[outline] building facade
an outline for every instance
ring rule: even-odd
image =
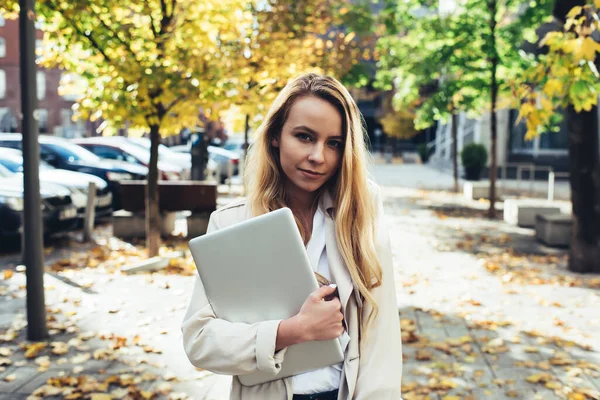
[[[497,112],[497,157],[500,177],[504,170],[509,178],[515,178],[519,166],[523,171],[523,177],[528,178],[529,168],[533,166],[536,178],[543,179],[547,177],[549,168],[556,172],[568,172],[568,133],[565,118],[559,128],[558,132],[546,132],[531,140],[525,140],[526,128],[524,122],[516,123],[518,116],[518,111],[504,109]],[[490,113],[486,114],[479,118],[471,119],[462,113],[458,119],[458,134],[457,141],[460,166],[460,153],[466,144],[473,143],[482,143],[490,153],[491,146]],[[430,162],[439,169],[451,171],[452,167],[451,148],[452,142],[451,129],[451,123],[438,125],[436,139],[429,144],[434,149]],[[484,176],[489,174],[489,156],[488,158],[488,169],[484,172]],[[596,134],[600,136],[600,130],[589,134]]]
[[[0,132],[21,132],[21,117],[20,57],[19,42],[19,20],[6,20],[0,15]],[[68,137],[80,136],[84,130],[84,124],[72,122],[74,99],[67,96],[61,96],[58,90],[63,72],[58,69],[52,69],[38,68],[36,75],[38,108],[36,114],[38,120],[40,133],[57,134]],[[36,33],[36,48],[41,48],[43,33],[39,28]]]

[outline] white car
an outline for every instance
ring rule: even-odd
[[[147,167],[150,161],[150,150],[137,145],[124,137],[117,136],[111,137],[94,137],[75,139],[71,140],[75,143],[85,148],[100,157],[105,159],[122,161]],[[189,174],[189,165],[183,166],[165,159],[159,152],[158,168],[159,172],[159,178],[166,180],[175,180],[186,179]]]
[[[77,208],[78,217],[83,217],[87,206],[89,183],[94,183],[96,188],[95,213],[96,217],[108,216],[112,214],[112,194],[106,181],[94,175],[61,169],[57,169],[40,160],[39,171],[39,179],[42,184],[52,184],[59,185],[66,188],[71,192],[70,196],[73,203]],[[23,162],[22,151],[14,149],[2,148],[0,155],[0,164],[15,175],[8,178],[17,181],[22,181]]]
[[[205,175],[207,180],[212,180],[216,181],[217,177],[217,173],[219,168],[219,163],[215,159],[215,154],[211,152],[210,147],[214,147],[209,145],[209,157],[206,168]],[[170,151],[178,154],[182,154],[191,159],[191,153],[190,144],[180,145],[169,147],[168,148]]]
[[[180,166],[185,172],[185,178],[183,175],[181,179],[189,179],[190,175],[191,167],[191,160],[189,155],[187,155],[173,151],[168,147],[163,144],[159,144],[158,149],[159,155],[159,159],[163,161],[168,162]],[[151,146],[151,140],[148,138],[132,138],[128,137],[127,140],[134,144],[139,146],[149,151]]]

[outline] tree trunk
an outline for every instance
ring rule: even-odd
[[[497,52],[496,29],[496,24],[497,0],[488,0],[488,7],[490,14],[491,48],[492,52],[490,59],[490,63],[491,81],[490,85],[491,103],[490,112],[491,110],[491,147],[490,151],[491,155],[490,160],[490,188],[489,192],[490,202],[488,213],[488,218],[495,218],[496,214],[495,206],[496,196],[497,153],[497,120],[496,109],[498,93],[497,70],[499,61]]]
[[[572,207],[573,207],[573,230],[571,242],[569,261],[569,269],[574,272],[585,273],[600,273],[600,150],[598,124],[598,112],[596,106],[589,112],[578,113],[570,105],[567,111],[569,158],[569,167]]]
[[[249,114],[246,114],[245,119],[244,141],[244,162],[247,158],[247,156],[249,144],[249,132],[250,128],[249,121],[250,117]]]
[[[146,187],[146,246],[148,249],[148,256],[151,257],[158,255],[160,244],[160,219],[158,189],[158,148],[160,141],[159,124],[154,124],[150,126],[150,135],[151,143],[149,168]]]
[[[454,187],[454,192],[457,193],[459,192],[458,171],[458,145],[457,141],[458,137],[458,115],[455,110],[452,115],[452,155],[451,153],[453,165]]]

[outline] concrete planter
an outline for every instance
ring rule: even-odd
[[[555,214],[553,215],[537,215],[535,228],[536,230],[536,238],[543,243],[549,246],[556,247],[569,247],[571,242],[573,222],[570,215],[562,214]]]
[[[522,227],[534,227],[536,223],[536,215],[545,215],[560,214],[561,209],[559,205],[553,202],[525,199],[508,199],[504,201],[504,221],[508,223]]]

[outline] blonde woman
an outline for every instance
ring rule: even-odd
[[[185,351],[193,365],[216,373],[233,375],[231,400],[333,400],[337,399],[400,400],[402,350],[391,251],[378,188],[367,179],[365,138],[359,111],[348,91],[334,78],[308,73],[290,82],[276,98],[259,130],[249,158],[247,173],[250,182],[248,197],[215,211],[211,216],[208,231],[214,231],[283,207],[289,207],[293,212],[314,270],[320,278],[334,284],[322,286],[308,297],[298,314],[288,319],[250,324],[231,323],[216,317],[198,278],[182,328]],[[235,376],[258,371],[279,372],[288,346],[310,340],[326,340],[340,337],[346,359],[340,364],[249,387],[242,385]],[[333,294],[340,294],[329,301],[322,301]]]

